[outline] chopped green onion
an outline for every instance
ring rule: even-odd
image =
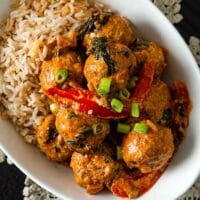
[[[98,94],[103,95],[104,95],[110,92],[111,80],[110,78],[102,78],[100,82],[99,86],[97,90]]]
[[[129,83],[129,88],[131,89],[135,88],[136,84],[137,78],[138,77],[134,76],[130,78]]]
[[[124,87],[121,91],[120,89],[120,93],[119,93],[121,101],[122,100],[128,100],[130,96],[130,92],[125,88]]]
[[[92,126],[93,132],[94,135],[97,136],[102,134],[105,130],[105,124],[101,122],[96,124],[95,124]]]
[[[131,106],[131,116],[134,117],[139,117],[140,114],[139,105],[138,103],[132,103]]]
[[[68,145],[73,145],[77,143],[74,141],[66,141],[67,146]]]
[[[61,69],[59,70],[58,70],[55,76],[55,81],[60,84],[64,82],[65,82],[65,81],[68,77],[69,73],[67,69]]]
[[[147,133],[149,128],[146,124],[140,123],[136,123],[134,127],[134,131],[137,133],[146,134]]]
[[[121,146],[117,146],[116,148],[117,160],[119,160],[123,159],[123,155],[122,148]]]
[[[127,134],[130,130],[131,129],[130,125],[125,124],[121,123],[118,123],[117,126],[117,131],[121,133]]]
[[[50,103],[50,110],[52,113],[56,113],[58,111],[59,107],[56,103],[52,103],[51,105]]]
[[[71,113],[69,114],[68,114],[67,118],[69,119],[73,118],[77,116],[75,113]]]
[[[111,101],[111,105],[112,107],[116,112],[121,113],[123,109],[124,106],[122,102],[119,100],[115,98],[114,97]]]

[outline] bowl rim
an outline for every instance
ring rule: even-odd
[[[47,184],[42,180],[38,177],[30,172],[22,165],[13,157],[9,150],[6,149],[6,146],[3,145],[0,140],[0,148],[9,158],[17,167],[19,169],[27,176],[43,188],[59,197],[63,199],[69,200],[72,199],[68,197],[64,195],[64,196],[60,193],[58,192],[52,187]],[[173,31],[179,39],[182,40],[182,46],[183,44],[185,51],[187,48],[187,52],[188,56],[193,63],[192,67],[196,70],[195,71],[198,75],[200,81],[200,70],[197,63],[188,46],[185,41],[181,35],[178,31],[160,10],[149,0],[139,0],[147,4],[149,5],[147,6],[153,7],[154,11],[158,13],[162,17],[162,21],[165,21],[168,25]],[[181,191],[177,194],[176,198],[180,197],[186,190],[190,188],[197,179],[200,174],[200,162],[199,165],[199,169],[196,174],[197,176],[192,179],[191,178],[188,184],[187,182],[187,187],[186,187]],[[92,0],[94,1],[96,0]]]

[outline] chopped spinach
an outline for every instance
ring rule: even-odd
[[[49,144],[49,143],[53,142],[53,141],[58,135],[58,133],[54,125],[52,126],[51,124],[48,131],[48,137],[46,141],[45,140],[45,144]]]
[[[109,20],[109,18],[114,14],[111,12],[106,12],[104,13],[91,16],[85,24],[81,27],[79,31],[80,33],[79,37],[79,41],[81,44],[83,40],[85,35],[88,33],[93,32],[96,28],[95,24],[96,22],[101,26],[102,26],[106,25]]]
[[[180,103],[178,103],[176,104],[178,112],[181,117],[185,117],[186,115],[186,110],[184,104]]]
[[[104,14],[103,12],[103,16],[102,20],[99,21],[99,22],[102,26],[106,25],[110,18],[113,14],[112,12],[105,12]]]
[[[182,129],[181,130],[179,122],[175,121],[172,126],[172,130],[174,137],[174,143],[176,147],[180,144],[184,137],[184,133]]]
[[[147,49],[149,46],[149,41],[144,40],[141,38],[137,38],[134,42],[130,47],[131,50],[135,51],[139,51]]]
[[[109,76],[113,74],[114,72],[115,74],[115,63],[113,59],[111,57],[109,53],[110,53],[110,49],[108,45],[107,44],[107,38],[105,37],[102,37],[98,38],[94,38],[92,42],[92,44],[93,48],[87,53],[90,54],[94,55],[97,60],[101,58],[103,58],[108,67],[108,72]]]
[[[170,122],[172,118],[172,111],[169,107],[168,109],[165,109],[163,113],[162,119],[160,121],[161,124],[165,126],[169,125]]]
[[[87,139],[90,135],[93,135],[92,128],[87,126],[85,126],[82,131],[82,132],[76,134],[75,137],[79,140],[83,140]]]
[[[95,27],[94,23],[98,20],[99,20],[100,15],[99,17],[99,15],[94,15],[96,16],[91,16],[87,22],[81,27],[79,32],[80,32],[79,38],[79,42],[82,42],[84,38],[85,34],[89,33],[90,32],[94,31]]]
[[[78,116],[74,113],[71,113],[69,114],[68,114],[67,118],[70,119],[75,118],[73,117],[77,117]]]
[[[77,143],[75,141],[71,141],[69,140],[65,142],[67,145],[75,145]]]
[[[122,51],[123,55],[127,58],[129,58],[130,54],[128,51],[123,51],[123,53]]]
[[[62,152],[61,151],[61,149],[60,148],[56,146],[55,148],[55,152],[58,153]]]

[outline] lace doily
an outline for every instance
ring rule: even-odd
[[[200,38],[194,37],[196,36],[191,36],[189,40],[189,46],[193,54],[196,59],[197,62],[200,66]]]
[[[183,19],[183,17],[180,13],[181,8],[181,4],[180,4],[182,0],[153,0],[153,2],[166,16],[173,24],[178,23]]]
[[[43,189],[35,183],[30,179],[27,177],[25,180],[24,184],[25,186],[23,190],[23,192],[24,200],[61,200],[61,199],[57,197]]]
[[[63,200],[59,198],[48,192],[39,186],[30,179],[27,176],[24,182],[24,188],[22,192],[23,198],[23,200]],[[184,195],[177,199],[178,200],[200,200],[200,177],[197,181]],[[5,162],[7,159],[8,164],[12,164],[6,157],[2,151],[0,149],[0,163],[3,162]]]

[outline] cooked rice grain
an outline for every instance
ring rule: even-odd
[[[38,77],[40,72],[40,66],[46,55],[48,50],[46,45],[44,44],[53,42],[55,39],[57,34],[64,34],[73,29],[77,29],[80,25],[84,23],[92,13],[101,11],[105,8],[100,4],[93,6],[86,0],[21,0],[11,5],[16,9],[11,12],[9,17],[3,21],[0,25],[0,95],[1,109],[0,109],[2,116],[6,116],[11,120],[12,120],[17,130],[25,139],[28,143],[33,143],[35,138],[35,129],[42,121],[45,115],[49,113],[48,101],[44,94],[41,91]]]

